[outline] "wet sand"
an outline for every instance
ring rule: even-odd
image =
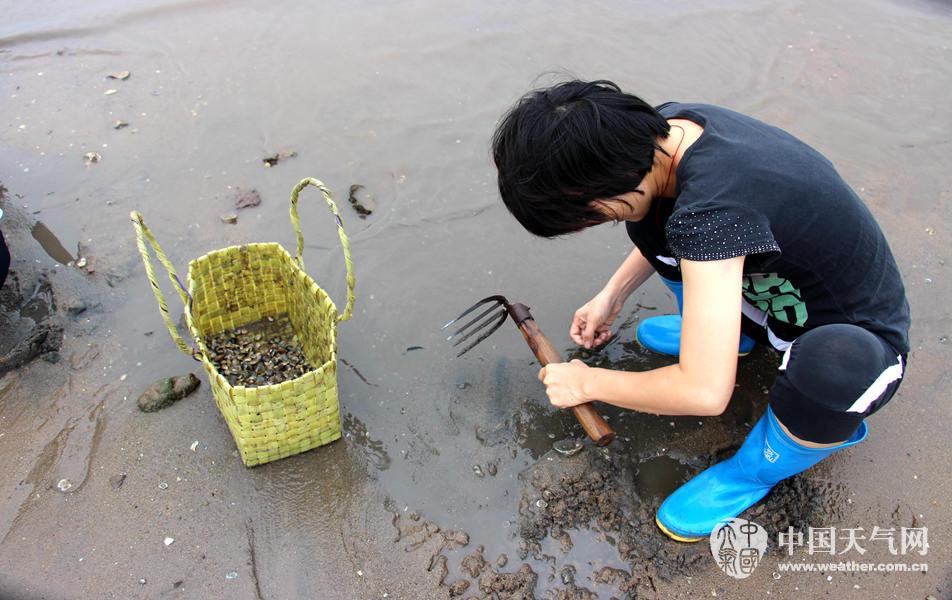
[[[14,257],[29,297],[44,274],[61,298],[48,307],[65,332],[55,362],[38,359],[0,378],[0,598],[364,598],[519,597],[731,597],[944,598],[952,594],[949,494],[949,298],[950,191],[946,166],[952,158],[952,120],[944,108],[952,81],[949,9],[940,3],[701,2],[679,8],[647,2],[558,6],[414,2],[397,5],[93,2],[0,5],[0,180],[7,189],[0,229],[22,220]],[[487,144],[497,117],[544,72],[563,69],[585,78],[610,78],[654,103],[670,99],[723,104],[782,126],[822,150],[865,199],[884,228],[904,274],[914,317],[909,373],[896,399],[870,422],[870,439],[781,487],[750,514],[773,531],[787,526],[930,527],[928,553],[929,573],[780,574],[776,547],[750,578],[739,582],[718,571],[705,546],[670,543],[652,528],[652,508],[685,478],[730,453],[762,411],[777,359],[763,348],[742,361],[735,395],[726,414],[710,419],[655,417],[603,408],[619,435],[606,458],[590,446],[570,461],[549,461],[552,442],[581,433],[571,417],[549,408],[531,355],[515,331],[504,328],[460,360],[445,348],[439,326],[478,298],[497,292],[526,303],[562,354],[602,366],[641,370],[667,363],[630,342],[639,319],[674,309],[673,301],[656,280],[630,298],[619,337],[599,352],[574,352],[566,332],[571,314],[599,288],[631,247],[622,228],[604,226],[564,240],[532,240],[504,210],[496,191]],[[163,326],[139,259],[127,213],[138,208],[183,275],[189,259],[231,244],[271,240],[295,248],[286,206],[291,186],[305,176],[321,178],[333,189],[351,240],[358,285],[355,319],[340,326],[339,380],[345,437],[327,447],[253,469],[243,468],[207,386],[162,411],[143,415],[134,403],[155,379],[199,371],[197,363],[178,353]],[[342,307],[344,267],[331,217],[316,194],[304,192],[301,206],[308,270]],[[374,212],[362,220],[346,200],[355,183],[374,196]],[[237,189],[259,191],[261,205],[236,211]],[[853,560],[895,562],[881,547]],[[35,302],[19,316],[42,320],[44,309]],[[86,256],[80,271],[61,263]],[[262,159],[294,152],[268,168]],[[555,502],[536,506],[547,489]],[[129,70],[125,81],[105,76]]]

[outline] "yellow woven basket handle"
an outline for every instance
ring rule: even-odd
[[[174,267],[161,248],[152,233],[146,225],[142,216],[138,211],[132,211],[130,216],[136,232],[138,249],[142,258],[149,281],[151,285],[163,319],[173,340],[184,354],[200,360],[198,351],[190,347],[179,334],[173,321],[170,317],[167,304],[157,282],[152,263],[146,244],[150,245],[161,263],[167,270],[169,279],[178,292],[186,309],[191,309],[191,297],[179,278]]]
[[[347,295],[347,302],[344,312],[337,316],[337,321],[345,321],[351,318],[355,297],[355,281],[348,237],[343,228],[343,224],[336,205],[329,190],[324,183],[313,178],[305,178],[298,183],[291,192],[290,205],[290,216],[297,238],[297,252],[296,259],[300,267],[304,270],[303,255],[304,241],[297,210],[298,199],[300,191],[309,185],[311,185],[319,189],[327,205],[335,217],[338,233],[343,250],[346,269]]]

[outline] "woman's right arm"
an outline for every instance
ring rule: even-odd
[[[570,330],[570,337],[579,345],[589,348],[603,344],[611,338],[611,325],[620,313],[627,298],[654,273],[654,269],[636,246],[609,280],[601,291],[591,300],[576,311]]]

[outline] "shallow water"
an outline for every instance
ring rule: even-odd
[[[218,247],[254,241],[278,241],[293,250],[295,237],[287,216],[288,192],[301,177],[316,176],[333,189],[351,242],[358,283],[355,318],[340,325],[340,388],[346,448],[325,449],[249,471],[193,464],[193,479],[207,477],[236,497],[236,511],[268,522],[257,534],[274,552],[258,558],[264,592],[308,595],[316,584],[304,569],[334,528],[326,519],[359,502],[367,476],[401,509],[417,510],[443,526],[466,529],[489,556],[512,551],[521,472],[550,450],[553,441],[581,433],[570,416],[551,411],[536,377],[538,366],[517,331],[507,325],[460,360],[448,349],[439,326],[484,295],[501,293],[531,306],[538,323],[564,355],[596,365],[639,370],[668,363],[630,342],[638,319],[674,309],[673,300],[656,280],[630,299],[620,337],[600,352],[574,351],[566,333],[572,312],[597,291],[631,247],[623,229],[604,226],[564,240],[537,240],[524,233],[498,200],[488,145],[495,121],[521,93],[569,72],[583,78],[609,78],[654,103],[671,99],[720,103],[780,125],[821,149],[868,201],[892,240],[915,230],[915,241],[893,241],[904,261],[928,270],[948,234],[919,241],[924,224],[948,218],[949,191],[940,176],[951,158],[947,94],[952,85],[949,7],[939,3],[763,1],[540,3],[391,2],[323,3],[93,1],[0,4],[0,181],[61,240],[50,255],[61,263],[79,241],[119,283],[104,296],[106,312],[92,335],[105,352],[78,371],[90,381],[69,427],[81,431],[63,463],[75,479],[86,479],[96,446],[130,444],[141,417],[91,391],[123,374],[131,397],[157,378],[194,367],[167,338],[136,252],[128,211],[139,209],[184,276],[188,260]],[[603,409],[619,434],[618,449],[643,463],[635,492],[657,498],[688,475],[682,469],[704,420],[643,415]],[[304,191],[301,206],[308,270],[343,308],[345,271],[332,220],[314,190]],[[756,420],[775,363],[765,351],[744,362],[740,387],[723,421],[738,425]],[[228,437],[205,390],[201,416],[178,438],[136,442],[164,457],[162,469],[183,463],[163,447],[209,437],[231,462]],[[586,559],[614,565],[614,549],[581,533],[566,560],[587,576]],[[258,189],[263,204],[239,211],[237,225],[222,224],[238,187]],[[377,199],[374,213],[362,221],[347,203],[347,191],[360,183]],[[3,506],[3,524],[39,507]],[[922,323],[940,322],[948,311],[923,307]],[[298,152],[269,169],[261,159],[280,151]],[[911,295],[922,274],[907,266]],[[126,81],[106,79],[107,72],[131,70]],[[553,566],[538,565],[542,591]],[[86,152],[99,152],[102,161],[86,165]]]
[[[31,231],[32,236],[37,240],[49,257],[61,264],[65,265],[75,260],[71,253],[65,249],[57,237],[43,223],[38,221]]]

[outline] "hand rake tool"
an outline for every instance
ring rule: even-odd
[[[542,366],[564,362],[558,352],[542,332],[532,316],[528,307],[520,303],[511,304],[504,296],[494,295],[483,299],[443,326],[443,330],[483,307],[482,311],[450,335],[448,341],[455,339],[452,346],[457,347],[475,335],[480,334],[458,353],[457,357],[461,356],[495,332],[509,316],[520,330],[529,346]],[[615,432],[589,403],[572,407],[572,411],[587,434],[599,446],[605,446],[615,438]]]

